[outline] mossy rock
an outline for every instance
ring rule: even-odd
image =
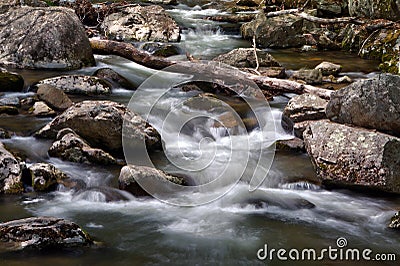
[[[19,74],[7,71],[6,69],[0,68],[0,92],[6,91],[19,92],[23,90],[24,82],[23,77]]]

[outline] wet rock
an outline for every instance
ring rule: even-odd
[[[84,247],[93,244],[93,242],[88,234],[83,231],[78,225],[69,221],[63,219],[50,217],[33,217],[1,223],[0,224],[0,250],[7,251],[30,250],[41,250],[63,248]]]
[[[116,164],[117,162],[115,158],[109,154],[100,149],[90,147],[90,145],[80,138],[72,129],[67,128],[60,131],[57,137],[57,141],[53,143],[48,152],[50,156],[54,157],[58,157],[64,160],[80,163],[85,163],[89,164],[92,163],[96,164],[105,165]]]
[[[341,48],[344,50],[352,52],[356,52],[358,53],[361,47],[364,42],[368,37],[370,34],[362,25],[348,24],[340,31],[338,38],[337,38],[341,43]]]
[[[305,81],[308,84],[321,84],[322,82],[322,78],[323,78],[321,70],[317,69],[302,69],[293,73],[292,77],[293,79]]]
[[[276,146],[278,150],[285,151],[306,152],[305,151],[304,141],[302,139],[295,137],[295,138],[288,140],[283,140],[277,141]]]
[[[126,126],[125,130],[131,130],[131,135],[132,139],[142,143],[145,139],[148,148],[153,148],[158,145],[160,141],[160,137],[155,129],[140,117],[132,112],[123,105],[115,102],[107,101],[83,101],[74,105],[58,116],[38,132],[35,134],[39,137],[50,138],[55,138],[58,131],[64,128],[70,128],[87,141],[92,147],[103,148],[107,151],[122,151],[122,126],[125,118]]]
[[[338,186],[362,187],[370,189],[376,189],[388,192],[400,193],[400,139],[389,135],[360,128],[356,128],[327,121],[317,121],[309,125],[303,135],[306,148],[319,177],[326,184]]]
[[[125,166],[121,169],[120,175],[118,181],[120,189],[125,190],[138,197],[143,196],[150,196],[135,180],[148,180],[148,182],[152,182],[152,180],[156,180],[154,182],[160,181],[167,182],[171,182],[180,185],[184,185],[185,181],[181,178],[169,175],[162,171],[154,168],[143,166],[136,166],[131,165]]]
[[[15,92],[21,92],[23,89],[24,85],[24,81],[21,75],[18,74],[13,72],[10,72],[3,68],[0,68],[0,92],[12,91]]]
[[[0,3],[0,14],[7,12],[9,9],[14,8],[15,8],[20,4],[18,0],[2,0]]]
[[[45,102],[41,101],[37,102],[35,102],[31,110],[32,114],[36,116],[42,117],[53,116],[56,114]]]
[[[257,47],[268,48],[280,48],[299,47],[308,44],[307,38],[302,34],[309,31],[315,27],[315,25],[295,15],[286,15],[275,17],[267,18],[263,12],[260,12],[252,22],[244,23],[241,27],[241,34],[246,39],[252,39],[255,34]]]
[[[241,68],[252,68],[256,67],[256,59],[254,53],[254,49],[250,48],[239,48],[231,51],[225,54],[220,55],[212,60],[220,62],[236,67]],[[260,68],[261,67],[281,67],[280,63],[275,60],[272,55],[265,51],[257,50],[257,55]]]
[[[140,47],[141,49],[146,51],[155,56],[167,57],[180,54],[179,53],[179,49],[175,46],[170,44],[160,43],[156,43],[152,42],[150,43],[146,43],[144,44]]]
[[[381,131],[388,132],[400,137],[400,76],[389,74],[381,74],[376,77],[371,79],[357,81],[346,87],[333,93],[327,106],[326,113],[328,118],[334,122],[351,124],[367,128],[373,128]]]
[[[23,193],[23,185],[21,179],[22,175],[22,171],[21,167],[19,163],[11,153],[5,149],[4,145],[0,141],[0,193],[12,194]]]
[[[315,69],[320,70],[324,76],[334,75],[334,76],[339,74],[343,66],[329,62],[324,61],[315,67]]]
[[[266,68],[260,68],[259,71],[261,75],[270,77],[275,78],[285,78],[286,76],[285,68],[281,67],[270,67]]]
[[[318,16],[323,17],[334,17],[347,16],[349,12],[348,9],[348,1],[346,0],[313,0],[312,2],[316,7]]]
[[[11,136],[10,132],[2,128],[0,128],[0,139],[7,139],[11,138]]]
[[[141,6],[127,7],[120,12],[114,13],[106,17],[101,25],[101,28],[106,36],[113,39],[125,41],[137,41],[176,42],[180,41],[180,30],[177,24],[165,11],[162,7],[153,5],[151,6]]]
[[[17,108],[13,106],[0,106],[0,114],[15,115],[17,115],[19,113]]]
[[[257,7],[260,3],[261,1],[253,0],[240,0],[236,1],[236,3],[238,6]]]
[[[70,75],[66,76],[60,76],[39,81],[37,85],[38,86],[45,84],[50,85],[67,93],[72,94],[94,95],[103,94],[110,94],[111,90],[110,86],[104,81],[96,77],[89,76],[75,75]]]
[[[353,81],[351,78],[346,75],[347,76],[344,76],[337,78],[336,83],[342,84],[343,83],[352,83]]]
[[[396,21],[400,19],[400,2],[397,0],[349,0],[348,3],[349,12],[351,16],[376,19],[381,19],[379,18],[386,19]]]
[[[370,38],[365,41],[360,51],[360,57],[367,59],[373,59],[380,60],[382,63],[378,66],[382,71],[396,74],[400,73],[399,63],[400,57],[399,58],[400,48],[400,29],[382,29],[373,33],[373,38]]]
[[[309,121],[322,119],[326,118],[325,110],[328,103],[327,101],[315,95],[309,94],[303,94],[294,97],[290,100],[284,110],[283,115],[285,117],[287,117],[294,122],[294,132],[296,136],[302,138],[303,132],[308,125]]]
[[[20,107],[20,101],[18,97],[4,97],[6,98],[1,98],[0,101],[0,106],[9,106]]]
[[[45,68],[52,69],[76,69],[86,66],[94,65],[95,62],[90,45],[83,26],[73,10],[61,7],[30,7],[25,6],[18,8],[12,8],[0,15],[0,64],[12,67],[22,68],[41,69]]]
[[[389,223],[388,227],[392,229],[396,229],[399,230],[400,228],[400,212],[397,212],[391,219],[390,223]]]
[[[52,108],[56,110],[65,110],[70,107],[73,103],[63,91],[51,85],[46,84],[42,84],[37,86],[37,95],[39,99],[43,101],[47,104]]]
[[[135,89],[136,89],[136,86],[135,86],[129,81],[124,77],[119,74],[113,70],[109,68],[103,68],[96,70],[96,71],[93,75],[108,82],[115,88]]]
[[[69,177],[64,173],[51,164],[45,163],[37,163],[28,167],[31,174],[32,180],[32,186],[35,191],[52,191],[56,190],[59,183],[63,180]]]

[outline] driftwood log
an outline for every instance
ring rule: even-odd
[[[90,43],[94,53],[101,54],[110,54],[117,55],[149,68],[160,70],[177,63],[176,61],[172,61],[167,59],[150,55],[147,53],[138,49],[131,44],[127,43],[108,40],[90,39]],[[280,79],[257,75],[245,72],[241,72],[245,77],[255,82],[265,94],[274,95],[279,95],[283,93],[294,93],[296,94],[309,93],[317,95],[322,98],[329,99],[332,92],[333,91],[309,85],[305,85],[294,81]]]

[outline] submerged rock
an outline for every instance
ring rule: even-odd
[[[397,212],[391,219],[391,220],[388,226],[390,228],[399,230],[400,228],[400,212]]]
[[[94,65],[95,62],[90,45],[83,26],[73,10],[61,7],[30,7],[24,6],[17,8],[11,8],[6,12],[0,15],[0,64],[12,67],[22,68],[41,69],[45,68],[52,69],[76,69],[86,66]]]
[[[58,110],[65,110],[74,104],[62,90],[50,85],[46,84],[41,84],[43,85],[38,85],[37,94],[38,98],[43,101],[47,104],[52,108]]]
[[[125,119],[126,123],[126,129],[130,129],[132,134],[130,134],[131,138],[140,142],[145,141],[148,148],[153,148],[160,144],[160,137],[155,129],[140,117],[132,112],[123,105],[115,102],[107,101],[83,101],[74,105],[58,116],[38,132],[35,134],[39,137],[50,138],[55,138],[59,130],[66,128],[70,128],[87,141],[92,147],[103,148],[107,151],[122,151],[122,127]]]
[[[154,5],[148,6],[139,6],[127,7],[120,12],[114,13],[106,17],[101,25],[101,28],[106,36],[110,37],[113,39],[125,41],[137,41],[176,42],[180,41],[180,30],[177,24],[165,11],[162,7]]]
[[[23,185],[21,180],[22,176],[22,171],[21,167],[19,163],[16,159],[10,152],[5,149],[4,145],[0,141],[0,193],[13,194],[19,193],[23,192]]]
[[[256,67],[256,59],[254,53],[254,49],[250,48],[237,48],[225,54],[220,55],[212,60],[220,62],[236,67],[241,68],[252,68]],[[272,55],[265,51],[259,50],[257,48],[257,55],[260,68],[261,67],[280,67],[281,65]]]
[[[328,118],[335,122],[342,123],[351,124],[367,128],[371,128],[390,133],[400,137],[400,76],[388,74],[381,74],[376,77],[371,79],[363,80],[358,81],[344,88],[333,93],[327,106],[326,113]]]
[[[310,121],[315,120],[326,119],[326,115],[325,112],[328,102],[318,96],[311,94],[305,93],[305,94],[294,96],[288,103],[285,108],[283,112],[283,116],[288,118],[294,122],[294,127],[293,125],[295,135],[301,138],[304,130],[308,125]]]
[[[72,94],[94,95],[103,94],[110,94],[111,90],[110,86],[103,80],[96,77],[79,75],[70,75],[66,76],[60,76],[39,81],[37,86],[44,85],[50,85],[67,93]]]
[[[93,75],[108,82],[115,88],[135,89],[137,88],[129,81],[124,77],[119,74],[113,70],[109,68],[103,68],[96,70],[96,71]]]
[[[31,174],[32,180],[32,186],[35,191],[51,191],[56,190],[59,183],[63,180],[69,177],[64,173],[51,164],[45,163],[37,163],[28,167]]]
[[[15,92],[21,92],[23,89],[24,85],[24,81],[22,76],[16,73],[10,72],[3,68],[0,68],[0,92],[12,91]]]
[[[50,156],[57,157],[68,161],[80,163],[93,163],[97,164],[104,165],[116,164],[117,162],[115,158],[109,154],[100,149],[90,147],[90,145],[83,140],[71,129],[65,128],[59,132],[57,137],[57,141],[53,143],[48,152]]]
[[[400,193],[400,139],[392,136],[360,128],[356,128],[327,121],[317,121],[310,124],[303,135],[306,148],[308,153],[317,172],[318,177],[322,179],[325,184],[340,186],[351,186],[382,190],[388,192]]]
[[[171,182],[180,185],[184,185],[185,181],[181,178],[170,175],[160,170],[153,168],[145,166],[136,166],[131,165],[125,166],[121,169],[120,175],[118,179],[119,187],[120,189],[125,190],[138,197],[143,196],[149,196],[148,192],[147,192],[138,184],[136,180],[140,180],[141,179],[149,181],[147,182],[152,182],[152,180],[166,182]]]
[[[46,217],[33,217],[1,223],[0,224],[0,250],[5,251],[32,250],[41,250],[59,248],[83,247],[92,245],[93,241],[87,233],[82,230],[79,226],[72,222],[60,218]]]

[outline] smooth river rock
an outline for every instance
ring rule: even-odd
[[[54,87],[63,91],[66,93],[71,94],[95,95],[104,94],[111,94],[111,88],[109,84],[103,80],[96,77],[91,76],[75,75],[67,75],[65,76],[59,76],[42,80],[38,82],[36,86],[45,85],[43,84],[54,86]]]
[[[139,116],[132,112],[123,105],[112,101],[83,101],[74,105],[58,116],[38,132],[36,134],[37,137],[51,138],[55,139],[59,130],[66,128],[70,128],[83,138],[93,147],[105,149],[107,151],[122,152],[122,129],[124,118],[127,123],[126,129],[131,130],[131,138],[140,142],[146,141],[148,149],[160,144],[160,137],[156,130]]]
[[[42,69],[76,69],[86,66],[90,66],[95,64],[95,62],[88,38],[86,34],[83,26],[79,19],[71,9],[60,7],[34,7],[22,6],[24,7],[11,8],[6,12],[0,15],[0,65],[19,68]]]
[[[93,241],[87,233],[82,230],[79,226],[72,222],[60,218],[46,217],[32,217],[23,219],[0,223],[0,251],[36,250],[56,249],[65,248],[83,247],[92,245]]]
[[[24,188],[21,179],[22,175],[22,171],[21,167],[19,163],[13,155],[4,147],[3,143],[0,142],[0,194],[2,193],[11,194],[15,194],[23,192]]]
[[[400,139],[389,135],[361,128],[356,128],[324,120],[311,123],[303,134],[305,146],[319,177],[325,184],[341,186],[350,186],[381,190],[388,192],[400,193]]]
[[[367,128],[371,128],[390,133],[400,137],[400,76],[389,74],[381,74],[376,77],[371,79],[357,81],[346,87],[333,93],[327,106],[326,113],[328,118],[334,122],[351,124]]]
[[[65,110],[70,107],[73,103],[69,98],[63,91],[63,90],[57,88],[51,85],[46,84],[42,84],[37,86],[37,95],[39,99],[43,101],[52,108],[58,110]]]
[[[183,178],[173,176],[166,173],[160,170],[153,168],[145,166],[138,166],[130,165],[128,166],[124,166],[121,170],[120,175],[118,181],[120,189],[125,190],[138,197],[143,196],[149,196],[148,192],[147,192],[138,184],[136,180],[142,179],[152,181],[152,180],[164,182],[171,182],[180,185],[186,184]]]
[[[180,39],[180,29],[176,22],[168,15],[162,7],[154,5],[148,6],[141,6],[128,7],[121,10],[121,12],[114,13],[106,17],[101,25],[101,28],[105,35],[113,39],[124,41],[140,41],[144,42],[148,41],[163,42],[178,42]]]

